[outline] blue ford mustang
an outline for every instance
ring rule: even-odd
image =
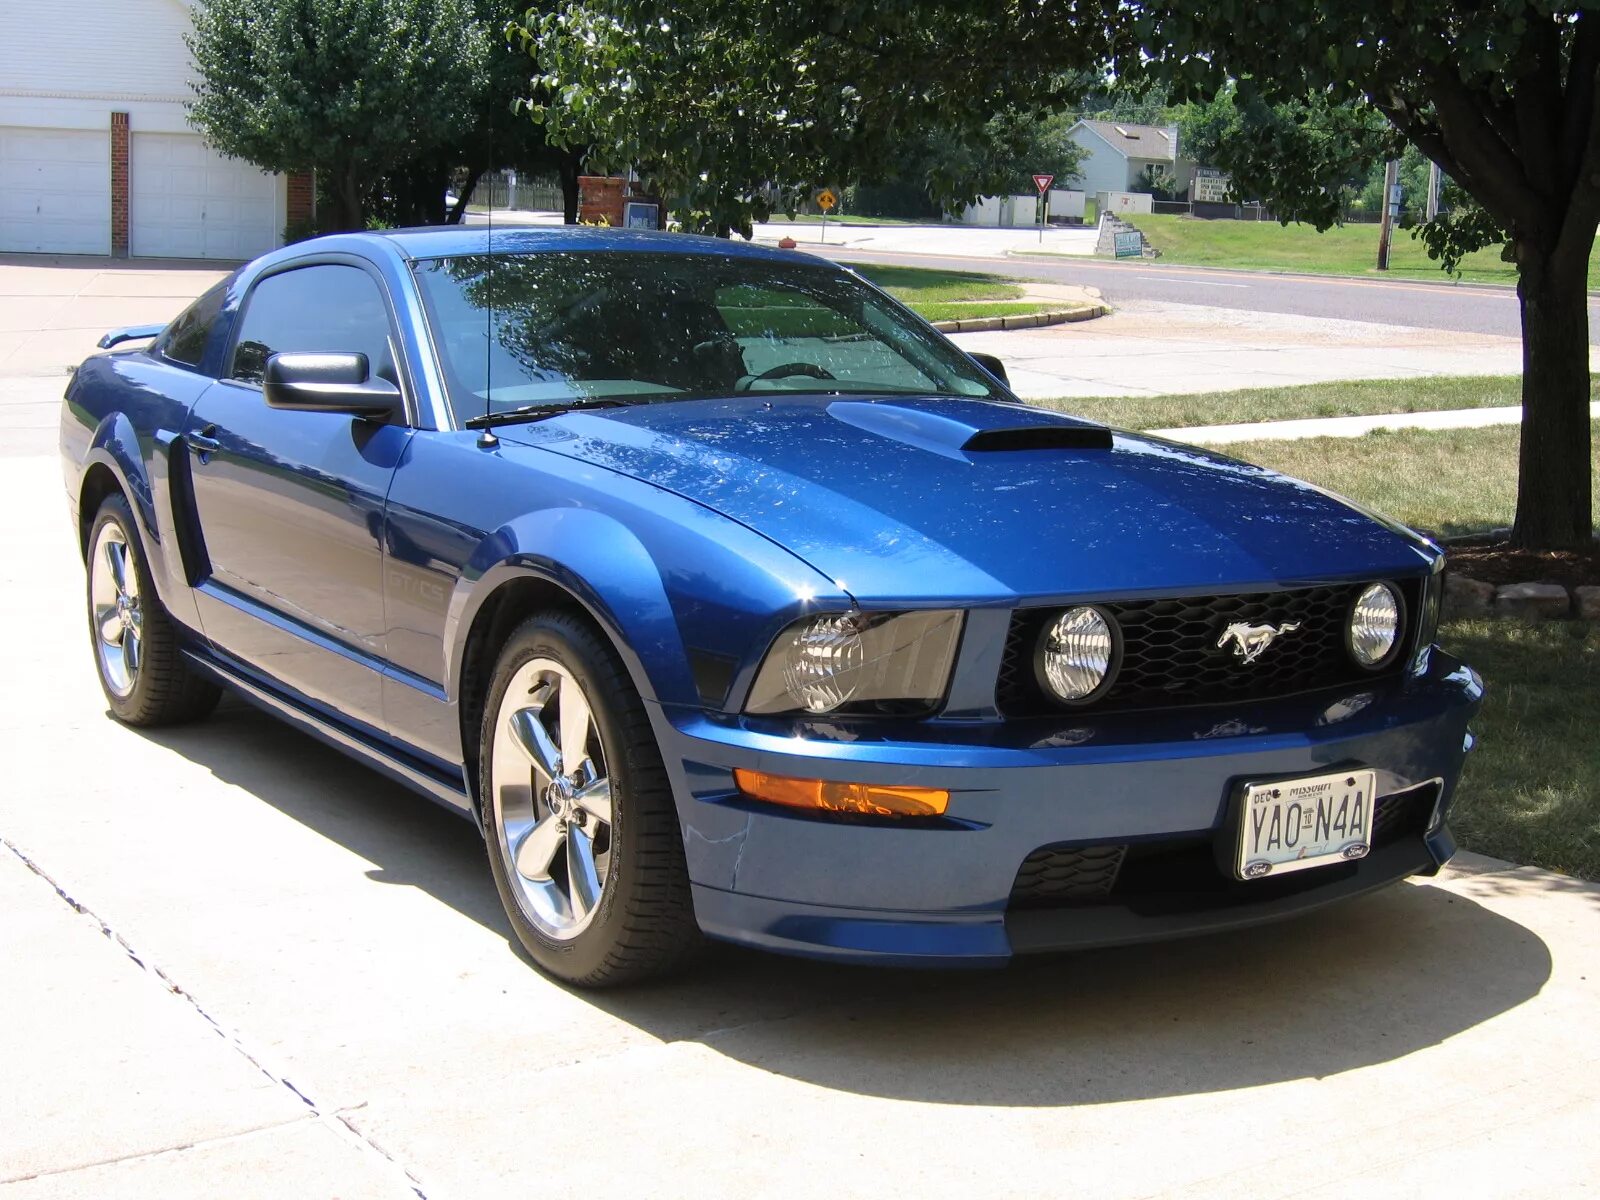
[[[559,229],[453,230],[336,236],[285,247],[239,270],[168,325],[111,333],[69,384],[61,423],[67,492],[87,564],[90,641],[111,712],[138,726],[199,718],[227,687],[478,822],[511,928],[538,966],[583,985],[632,980],[676,964],[706,936],[821,957],[894,963],[999,964],[1014,954],[1165,937],[1280,917],[1437,869],[1454,850],[1445,820],[1482,690],[1475,673],[1433,646],[1442,556],[1427,540],[1306,484],[1192,448],[1047,413],[1016,402],[997,360],[967,355],[854,274],[800,255],[683,236]]]

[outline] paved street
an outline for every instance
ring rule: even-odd
[[[1093,230],[1062,228],[1047,231],[1044,249],[1058,256],[1036,258],[1037,241],[1027,231],[983,229],[954,225],[862,227],[830,224],[825,243],[819,225],[779,221],[756,227],[758,240],[774,244],[782,236],[794,236],[801,249],[840,261],[912,266],[957,271],[985,271],[1039,282],[1093,286],[1117,309],[1145,301],[1236,311],[1241,314],[1269,314],[1520,338],[1519,311],[1511,288],[1454,283],[1441,272],[1437,280],[1350,278],[1220,270],[1144,260],[1117,261],[1087,256]],[[559,214],[518,211],[494,213],[495,223],[558,223]],[[1600,336],[1600,297],[1591,301],[1591,341]],[[470,214],[472,223],[484,223],[484,214]]]
[[[1078,257],[1054,261],[1017,256],[993,257],[871,252],[846,248],[805,247],[840,261],[894,264],[950,270],[986,270],[1023,279],[1095,286],[1115,308],[1137,300],[1198,305],[1255,313],[1272,313],[1511,337],[1521,336],[1516,295],[1508,288],[1453,284],[1443,275],[1438,282],[1327,277],[1228,271],[1141,261],[1116,261]],[[1591,299],[1591,341],[1600,329],[1600,299]]]
[[[1352,379],[1397,379],[1444,375],[1515,375],[1522,369],[1519,338],[1274,313],[1251,313],[1202,305],[1132,300],[1097,320],[1043,328],[956,335],[953,340],[968,349],[996,354],[1006,363],[1013,389],[1026,399],[1080,396],[1156,395],[1292,385]]]

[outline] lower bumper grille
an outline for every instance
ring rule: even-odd
[[[1033,852],[1022,864],[1012,890],[1012,905],[1058,905],[1095,902],[1104,899],[1114,886],[1127,850],[1126,845],[1104,845],[1073,848],[1046,848]]]
[[[1043,847],[1030,854],[1019,868],[1010,897],[1011,908],[1052,908],[1121,903],[1136,907],[1233,899],[1242,900],[1315,887],[1355,868],[1340,864],[1249,883],[1237,882],[1218,865],[1212,837],[1206,836],[1131,843]],[[1371,843],[1374,849],[1426,833],[1439,798],[1439,783],[1432,782],[1377,798]]]

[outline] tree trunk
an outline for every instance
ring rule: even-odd
[[[366,227],[356,168],[350,165],[340,165],[330,181],[329,197],[332,202],[328,232],[345,232],[360,231]]]
[[[1523,403],[1517,508],[1513,541],[1527,550],[1569,548],[1588,544],[1593,536],[1588,313],[1587,267],[1588,245],[1580,256],[1531,253],[1521,260],[1518,288],[1523,332]]]
[[[582,156],[578,153],[564,154],[559,164],[559,172],[563,198],[563,222],[568,225],[576,225],[578,221],[579,197],[579,178],[582,167]]]
[[[445,223],[452,225],[462,224],[473,193],[484,171],[482,167],[474,166],[469,169],[463,185],[458,193],[457,199],[446,215]]]

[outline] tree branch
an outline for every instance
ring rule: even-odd
[[[1434,65],[1425,66],[1425,92],[1437,115],[1440,135],[1465,173],[1464,179],[1474,182],[1473,195],[1512,232],[1527,232],[1543,225],[1543,209],[1520,160],[1486,121],[1465,85],[1453,71]]]
[[[1532,184],[1552,203],[1559,202],[1560,195],[1570,189],[1572,182],[1567,159],[1558,151],[1563,99],[1559,66],[1562,60],[1562,41],[1554,17],[1536,16],[1530,11],[1526,18],[1530,23],[1524,44],[1525,53],[1519,64],[1523,71],[1515,80],[1511,103],[1515,118],[1519,156]]]
[[[1600,62],[1600,19],[1587,10],[1580,10],[1576,20],[1576,25],[1566,78],[1566,97],[1560,139],[1563,161],[1574,164],[1579,163],[1593,123],[1592,114]]]
[[[1573,162],[1571,192],[1563,216],[1555,252],[1558,261],[1587,263],[1600,217],[1600,93],[1595,86],[1594,67],[1588,80],[1587,133],[1581,155]]]

